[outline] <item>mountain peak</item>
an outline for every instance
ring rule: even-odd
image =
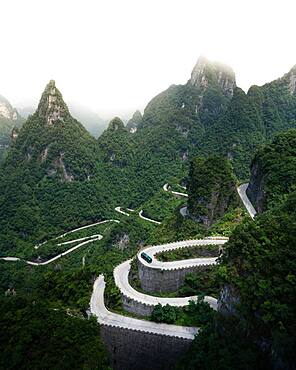
[[[143,118],[141,113],[138,109],[133,115],[131,119],[128,122],[126,126],[126,127],[131,133],[135,133],[140,125],[142,121],[142,117]]]
[[[233,71],[230,67],[219,62],[213,62],[209,61],[206,57],[200,56],[195,66],[192,71],[191,76],[190,82],[193,86],[204,89],[211,85],[211,86],[215,85],[220,87],[225,95],[229,96],[233,96],[233,91],[236,86],[235,75]]]
[[[108,126],[108,130],[114,131],[121,130],[125,128],[124,125],[123,121],[118,117],[116,117],[114,118],[110,121]]]
[[[64,101],[61,93],[56,87],[54,80],[50,80],[45,89],[42,95],[36,112],[40,118],[45,119],[47,125],[50,126],[54,125],[57,121],[64,121],[64,118],[70,115],[68,108]]]
[[[0,118],[3,118],[8,120],[15,121],[19,118],[19,116],[15,108],[12,107],[12,106],[7,99],[0,95]]]
[[[296,65],[294,65],[291,69],[287,75],[288,77],[288,86],[289,90],[292,95],[296,95]]]

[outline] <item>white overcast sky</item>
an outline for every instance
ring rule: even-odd
[[[13,105],[21,107],[36,104],[48,80],[54,78],[66,101],[77,102],[108,118],[117,115],[126,115],[137,109],[143,109],[150,99],[172,84],[182,84],[186,82],[196,61],[200,54],[230,65],[235,71],[238,85],[246,90],[253,84],[263,84],[284,74],[296,63],[296,0],[282,0],[216,0],[181,0],[4,0],[0,0],[1,21],[0,26],[0,94],[8,98]]]

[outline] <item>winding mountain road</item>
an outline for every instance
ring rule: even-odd
[[[181,192],[177,192],[170,190],[169,189],[169,185],[167,182],[165,185],[164,183],[163,190],[167,192],[171,192],[172,194],[177,196],[188,197],[188,194],[186,193]],[[187,188],[183,187],[181,187],[185,189]]]
[[[105,308],[104,301],[104,294],[105,284],[103,276],[99,276],[95,282],[90,304],[91,311],[102,325],[114,326],[127,329],[160,334],[162,335],[175,336],[192,340],[199,329],[172,325],[161,324],[157,324],[153,322],[135,319],[112,313]],[[227,242],[227,238],[220,238],[218,237],[199,240],[180,241],[161,245],[147,247],[138,252],[137,256],[138,262],[150,268],[151,270],[156,269],[162,270],[183,268],[201,265],[207,265],[216,263],[216,258],[199,258],[175,261],[173,262],[164,262],[158,261],[155,257],[156,254],[166,251],[198,245],[204,245],[215,244],[220,246]],[[114,274],[115,282],[122,294],[134,300],[147,305],[155,305],[159,303],[163,305],[168,304],[175,306],[183,306],[189,303],[190,299],[195,299],[195,297],[175,298],[165,298],[155,297],[136,291],[129,283],[128,277],[131,266],[131,259],[117,266],[114,270]],[[243,184],[237,189],[238,193],[251,217],[254,218],[255,213],[246,194],[247,184]],[[212,297],[204,297],[214,310],[217,306],[217,300]],[[140,255],[144,250],[152,259],[151,263],[146,262]],[[163,189],[168,192],[168,184],[164,184]],[[187,214],[187,208],[183,208],[183,214]],[[139,216],[145,219],[142,215],[142,211],[140,211]]]
[[[180,213],[182,216],[183,217],[187,217],[188,215],[188,211],[187,206],[184,206],[180,208]]]
[[[198,328],[155,323],[150,321],[137,319],[113,313],[107,310],[104,303],[104,295],[105,285],[104,278],[101,274],[94,283],[90,304],[91,313],[96,316],[99,323],[103,325],[112,326],[145,332],[188,339],[192,340],[199,330]],[[144,251],[151,256],[152,262],[149,264],[139,256],[144,250],[139,251],[137,255],[138,263],[142,264],[152,270],[157,269],[163,271],[172,269],[189,268],[193,266],[199,266],[208,265],[216,263],[216,258],[198,258],[168,262],[163,262],[159,261],[155,258],[156,254],[166,251],[176,249],[192,247],[198,245],[222,245],[227,242],[227,238],[222,238],[218,237],[199,240],[189,240],[181,241],[160,245],[146,247]],[[175,306],[185,306],[191,300],[197,297],[173,298],[163,298],[151,296],[140,292],[130,286],[128,278],[131,260],[128,260],[118,266],[114,270],[114,274],[115,282],[122,294],[134,300],[147,305],[168,304]],[[36,266],[47,265],[89,243],[102,239],[102,235],[98,234],[94,234],[86,238],[81,238],[57,244],[62,245],[70,244],[81,241],[81,243],[54,257],[46,261],[42,262],[25,261],[27,264]],[[237,190],[239,195],[251,217],[255,217],[256,212],[247,196],[246,191],[248,184],[242,184]],[[106,220],[78,228],[65,233],[55,238],[55,240],[63,237],[71,233],[97,225],[109,222],[114,222],[118,223],[121,221],[115,220]],[[204,298],[214,310],[217,306],[217,299],[208,296]],[[13,262],[22,260],[21,258],[15,257],[2,257],[1,260]],[[143,219],[157,224],[161,223],[143,216],[143,210],[141,210],[138,215]],[[116,211],[123,214],[128,215],[127,212],[122,211],[120,207],[116,207]],[[184,193],[172,192],[173,194],[178,195],[189,196]],[[168,192],[168,184],[164,184],[163,189]]]
[[[140,210],[138,214],[140,218],[146,221],[159,225],[162,223],[158,221],[147,217],[143,216],[143,210]],[[117,207],[116,206],[115,211],[122,214],[126,216],[130,216],[130,214],[124,211],[123,211],[121,207]],[[132,209],[127,208],[128,211],[133,212],[135,211]]]
[[[216,263],[217,257],[187,259],[170,262],[161,262],[154,256],[160,253],[178,249],[187,248],[198,246],[213,245],[217,245],[221,246],[227,242],[229,238],[223,237],[216,237],[214,238],[210,238],[191,240],[186,240],[148,247],[139,251],[137,255],[138,261],[144,265],[150,268],[156,269],[167,270],[179,268],[188,268],[193,266],[210,265]],[[147,254],[152,258],[152,262],[150,264],[141,258],[141,254],[143,251]]]
[[[143,211],[142,209],[139,213],[139,217],[143,219],[152,223],[154,223],[159,225],[162,223],[160,222],[147,217],[143,216]]]
[[[248,197],[246,193],[248,186],[250,184],[246,183],[245,184],[241,184],[237,189],[239,195],[243,203],[251,218],[254,219],[256,215],[257,212],[256,211]]]
[[[213,239],[207,238],[209,239],[197,240],[190,240],[177,242],[149,247],[142,250],[137,254],[138,263],[145,265],[150,268],[164,270],[174,270],[180,268],[190,268],[194,266],[200,266],[211,265],[216,263],[217,258],[198,258],[182,260],[171,262],[162,262],[157,260],[155,256],[156,254],[182,248],[188,248],[201,245],[217,245],[221,246],[227,242],[228,238]],[[131,266],[131,260],[127,260],[114,269],[114,276],[115,282],[121,293],[125,296],[138,302],[152,306],[159,304],[165,305],[168,304],[172,306],[180,307],[188,305],[190,300],[197,300],[197,296],[184,297],[180,298],[167,298],[151,296],[140,292],[134,289],[129,282],[129,274]],[[207,295],[204,299],[213,309],[217,309],[217,300]],[[148,263],[144,260],[140,256],[143,251],[149,255],[152,259],[152,263]]]
[[[106,309],[104,302],[104,297],[105,283],[103,275],[100,275],[95,281],[93,287],[93,291],[90,302],[90,312],[97,317],[97,321],[102,325],[104,325],[138,331],[168,336],[183,338],[193,340],[199,329],[198,328],[164,324],[157,323],[145,320],[136,319],[111,312]]]
[[[0,260],[12,262],[22,261],[29,265],[36,266],[42,266],[47,265],[71,253],[85,245],[100,240],[104,237],[100,234],[95,234],[87,237],[75,239],[57,244],[57,246],[72,244],[81,241],[77,246],[72,247],[64,252],[59,254],[54,257],[42,262],[29,261],[18,257],[0,257]],[[111,220],[106,220],[97,222],[92,224],[77,228],[60,235],[52,240],[56,240],[61,238],[69,234],[85,229],[110,222],[120,223],[120,220],[109,219]],[[38,245],[39,247],[45,244],[47,242],[44,242]],[[36,245],[34,248],[36,249]]]
[[[131,318],[110,312],[106,308],[104,304],[104,293],[105,285],[103,276],[101,276],[95,281],[90,303],[91,313],[95,315],[101,324],[136,330],[170,336],[176,336],[181,338],[192,339],[199,329],[198,328],[154,323],[154,322]],[[198,258],[183,260],[172,262],[160,262],[154,256],[159,253],[176,249],[193,247],[199,245],[222,245],[226,243],[229,238],[209,238],[207,239],[182,241],[148,247],[138,252],[137,256],[138,262],[148,266],[153,269],[172,269],[215,264],[217,258]],[[156,306],[158,304],[164,305],[168,304],[173,306],[180,307],[188,305],[190,300],[197,300],[196,296],[185,297],[181,298],[169,298],[157,297],[142,293],[136,290],[130,285],[128,277],[131,265],[131,260],[127,260],[114,269],[114,274],[115,284],[123,295],[131,299],[146,305]],[[206,296],[204,301],[208,302],[213,309],[217,309],[217,300],[212,297]],[[144,251],[152,257],[152,263],[149,264],[139,256]]]
[[[92,242],[99,240],[100,240],[104,237],[102,235],[96,234],[98,235],[93,235],[88,238],[88,240],[84,241],[73,247],[64,252],[59,254],[54,257],[43,262],[37,262],[25,260],[21,258],[15,257],[1,257],[0,260],[8,261],[13,262],[22,261],[29,265],[36,266],[42,266],[47,265],[59,259],[64,256],[65,256],[83,246]],[[59,244],[59,245],[64,244],[68,244],[73,243],[78,241],[80,239],[76,239],[78,240],[75,240],[64,243]]]
[[[130,214],[124,211],[123,211],[121,207],[116,207],[115,210],[117,212],[127,216],[130,216]]]

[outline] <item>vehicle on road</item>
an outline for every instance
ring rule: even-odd
[[[151,263],[152,263],[152,259],[149,255],[144,252],[143,253],[142,251],[141,256],[146,262]]]

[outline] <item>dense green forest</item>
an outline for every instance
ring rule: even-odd
[[[50,368],[63,368],[65,362],[72,368],[109,368],[106,353],[99,337],[99,328],[95,321],[86,319],[93,280],[103,272],[107,282],[105,300],[109,309],[123,314],[120,294],[113,279],[113,267],[134,255],[144,245],[221,235],[230,237],[218,266],[186,276],[184,284],[174,296],[209,294],[217,297],[222,289],[221,314],[214,313],[202,300],[183,310],[157,306],[149,320],[187,325],[201,325],[201,332],[196,338],[188,355],[179,365],[184,369],[265,369],[276,363],[281,368],[293,369],[293,349],[295,345],[295,244],[296,169],[295,154],[296,95],[290,84],[296,73],[295,67],[283,77],[261,87],[252,86],[247,94],[237,87],[232,69],[200,59],[186,85],[173,85],[150,101],[142,116],[137,112],[126,127],[117,116],[98,139],[94,139],[71,114],[53,80],[46,86],[37,109],[15,134],[0,165],[0,256],[15,256],[28,259],[45,260],[66,250],[66,245],[58,245],[56,237],[78,227],[108,219],[118,219],[120,223],[112,222],[64,236],[58,242],[100,234],[104,237],[89,244],[47,266],[29,266],[21,262],[0,261],[1,339],[0,368],[40,368],[38,358],[46,358]],[[251,175],[247,193],[259,211],[255,221],[250,220],[238,198],[236,185]],[[189,197],[176,197],[162,188],[167,183],[178,191],[177,186],[186,184]],[[202,253],[198,250],[172,253],[161,258],[177,259]],[[138,218],[140,209],[148,217],[160,221],[160,226]],[[135,209],[128,216],[114,212],[117,206]],[[185,215],[179,212],[185,205],[189,212]]]
[[[220,314],[214,319],[215,325],[207,324],[196,339],[191,352],[180,368],[189,369],[193,368],[210,369],[214,367],[224,369],[274,368],[285,369],[293,369],[295,365],[294,358],[296,320],[295,303],[295,283],[296,257],[295,253],[296,237],[296,203],[295,180],[289,180],[296,170],[295,161],[295,130],[280,135],[270,144],[259,150],[253,161],[260,159],[265,178],[262,190],[270,196],[269,210],[264,212],[253,221],[247,219],[233,230],[224,250],[218,269],[219,282],[222,289],[220,304]],[[253,164],[251,177],[256,181],[263,176]],[[225,352],[224,359],[219,358]],[[237,343],[232,340],[235,336]],[[287,173],[287,177],[281,174]]]
[[[281,369],[293,369],[295,364],[294,359],[296,314],[295,309],[295,267],[296,220],[295,207],[296,193],[292,192],[288,197],[284,204],[260,216],[255,222],[249,221],[240,226],[234,231],[226,248],[219,267],[220,283],[224,283],[224,290],[228,292],[222,300],[222,310],[226,316],[219,315],[215,320],[215,324],[207,324],[196,339],[191,351],[180,368],[185,369],[215,369],[268,369],[274,366]]]
[[[188,209],[190,216],[194,218],[196,221],[201,223],[207,228],[211,226],[217,219],[222,217],[227,213],[239,206],[238,196],[236,190],[236,180],[232,170],[231,165],[227,159],[216,156],[211,156],[207,158],[197,157],[192,160],[189,173],[188,192],[189,196],[188,201]]]
[[[44,240],[74,227],[110,217],[116,206],[138,208],[154,196],[172,176],[182,181],[188,174],[190,161],[197,155],[221,155],[227,157],[232,164],[236,176],[240,181],[249,177],[249,166],[257,148],[270,140],[278,132],[295,126],[296,100],[294,92],[289,90],[290,82],[295,74],[295,68],[282,78],[260,87],[252,87],[247,94],[236,87],[234,73],[227,67],[213,63],[201,58],[193,69],[191,78],[186,85],[174,85],[151,100],[147,106],[142,117],[137,113],[134,118],[137,131],[133,133],[117,118],[110,123],[108,129],[96,140],[72,117],[53,81],[46,88],[42,96],[37,110],[22,127],[16,140],[12,142],[7,158],[0,171],[1,192],[0,197],[0,225],[3,232],[0,237],[3,252],[13,251]],[[148,205],[147,212],[154,213]]]
[[[2,351],[0,358],[0,367],[4,369],[54,369],[108,369],[108,359],[106,351],[101,341],[99,333],[100,330],[95,320],[87,320],[76,317],[58,309],[48,308],[47,302],[40,302],[32,301],[17,297],[10,297],[5,299],[1,298],[1,311],[0,320],[1,330],[0,339]]]
[[[296,166],[296,129],[292,129],[277,135],[271,144],[263,147],[256,153],[251,165],[251,176],[249,185],[247,191],[249,197],[259,213],[261,213],[277,204],[285,199],[287,193],[295,189],[296,179],[296,174],[295,170]]]

